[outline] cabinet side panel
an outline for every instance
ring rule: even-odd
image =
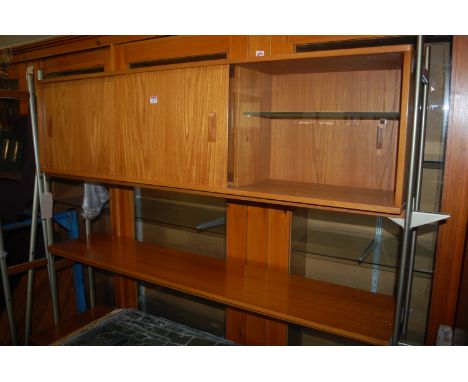
[[[276,269],[286,273],[289,269],[290,236],[292,215],[291,211],[280,208],[272,208],[241,204],[229,203],[227,207],[227,258],[241,260],[247,264],[255,264],[270,269]],[[287,331],[288,327],[286,323],[245,312],[232,308],[226,308],[226,337],[231,340],[244,345],[287,345]]]
[[[414,94],[410,90],[414,88],[412,85],[414,81],[411,76],[412,52],[410,51],[405,53],[404,58],[402,74],[401,104],[400,107],[400,125],[398,141],[398,154],[396,174],[395,179],[396,183],[395,192],[395,206],[401,207],[405,201],[405,197],[407,178],[408,175],[406,169],[410,154],[410,150],[411,146],[410,141],[412,131],[413,115],[413,108],[412,106]]]

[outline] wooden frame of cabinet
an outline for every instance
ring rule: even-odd
[[[411,54],[410,46],[380,48],[362,48],[257,58],[255,62],[282,67],[296,63],[307,66],[312,81],[323,72],[339,73],[331,92],[336,92],[340,81],[347,83],[346,71],[365,73],[361,81],[353,84],[347,98],[352,99],[352,91],[363,92],[354,86],[373,86],[389,94],[386,101],[372,97],[389,110],[375,110],[387,119],[383,135],[384,146],[376,148],[374,143],[380,129],[373,116],[366,123],[357,121],[351,127],[338,124],[338,117],[333,118],[338,127],[321,129],[331,151],[324,151],[322,162],[328,163],[326,172],[310,179],[308,174],[302,183],[295,175],[288,186],[283,183],[250,188],[244,186],[249,178],[241,181],[238,174],[233,186],[228,184],[228,158],[241,158],[231,166],[236,171],[262,162],[250,153],[235,151],[231,155],[227,127],[228,89],[228,65],[249,63],[253,60],[228,60],[166,65],[148,68],[39,81],[41,162],[48,174],[158,187],[167,187],[219,196],[274,203],[345,210],[396,216],[402,213],[405,169]],[[356,162],[359,168],[376,162],[382,165],[364,167],[358,177],[347,175],[354,172],[349,166],[336,173],[332,159],[339,152],[345,155],[343,164]],[[312,175],[315,167],[324,165],[299,158],[296,153],[296,165],[311,162],[302,169]],[[341,113],[346,106],[361,119],[366,118],[357,105],[335,105]],[[275,178],[281,178],[285,166],[270,169]],[[284,147],[285,136],[277,135],[277,147]],[[354,142],[364,142],[364,150],[353,150]],[[234,136],[238,142],[258,138]],[[83,147],[88,148],[92,155],[79,155]],[[320,125],[307,130],[315,135]],[[279,157],[273,163],[284,164],[285,160]],[[70,134],[72,139],[64,146],[65,137]],[[100,151],[98,147],[106,147],[107,152]],[[391,92],[392,82],[398,85]],[[368,70],[376,77],[366,75]]]
[[[452,239],[450,245],[446,240],[438,246],[436,269],[436,273],[443,274],[442,270],[446,263],[444,259],[450,259],[450,275],[455,275],[455,279],[451,282],[435,279],[434,287],[445,292],[433,294],[432,299],[431,320],[428,343],[433,343],[438,324],[442,323],[449,324],[453,323],[454,317],[453,310],[439,308],[453,302],[453,298],[446,299],[445,294],[456,296],[459,274],[462,261],[462,254],[459,250],[460,245],[453,246],[463,240],[467,232],[461,232],[459,218],[456,223],[444,225],[443,233],[447,238],[454,235],[458,238],[456,244]],[[46,43],[31,44],[27,47],[19,49],[15,55],[15,63],[10,72],[17,74],[18,78],[23,78],[22,71],[28,63],[36,62],[40,58],[97,48],[107,44],[111,47],[110,52],[111,56],[115,55],[115,47],[119,44],[132,43],[132,41],[151,39],[152,36],[74,36],[70,37],[52,39]],[[255,48],[264,49],[266,53],[274,56],[292,52],[296,39],[301,44],[327,41],[340,40],[342,36],[335,36],[331,39],[320,36],[231,36],[231,42],[229,54],[231,58],[245,58],[255,52]],[[463,161],[463,155],[453,154],[451,158],[453,165],[445,167],[445,179],[456,179],[466,183],[468,174],[463,175],[457,170]],[[466,135],[462,129],[458,129],[453,134],[450,142],[457,142],[457,145],[448,143],[447,153],[456,152],[456,148],[466,146]],[[452,198],[446,196],[441,209],[450,213],[454,202],[456,206],[457,216],[464,216],[466,224],[467,208],[466,204],[461,206]],[[444,194],[451,195],[454,187],[454,183],[447,183],[445,188]],[[60,174],[60,176],[92,179],[94,177],[81,177],[77,174]],[[460,108],[453,110],[453,118],[464,115]],[[460,53],[462,44],[454,44],[454,56]],[[466,75],[459,71],[456,76],[459,82],[463,81]],[[237,196],[241,200],[264,200],[260,198]],[[286,201],[279,202],[274,200],[268,202],[281,204],[286,206],[292,204]],[[113,180],[114,184],[127,184],[126,180]],[[370,36],[353,36],[352,39],[366,39]],[[456,36],[455,41],[462,41],[461,37]],[[188,192],[206,192],[204,191],[184,190]],[[296,205],[305,205],[300,203],[292,203]],[[111,58],[112,62],[116,62],[115,58]],[[354,213],[361,212],[354,209]],[[350,35],[343,38],[349,39]]]

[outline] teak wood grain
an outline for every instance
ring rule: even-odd
[[[115,126],[115,133],[122,145],[120,175],[124,177],[136,177],[143,183],[159,182],[189,186],[194,185],[224,187],[226,183],[227,169],[228,66],[223,66],[206,67],[170,70],[163,72],[145,73],[116,78],[116,112],[120,117]]]
[[[246,118],[244,111],[279,110],[283,108],[320,108],[335,111],[344,107],[359,111],[366,107],[395,112],[406,96],[400,96],[399,75],[410,51],[407,46],[396,47],[364,48],[301,55],[305,60],[273,61],[263,60],[255,70],[241,66],[236,69],[241,78],[231,88],[241,102],[230,109],[234,122],[230,159],[234,163],[228,165],[228,122],[229,74],[227,65],[211,65],[151,71],[54,82],[44,81],[39,87],[41,107],[41,157],[45,171],[49,173],[152,186],[162,186],[258,200],[270,200],[274,203],[288,203],[395,215],[401,213],[401,204],[395,204],[403,184],[401,179],[405,141],[404,122],[388,121],[384,129],[382,148],[375,148],[377,129],[375,121],[353,121],[357,126],[344,126],[344,121],[333,126],[320,126],[321,121],[310,121],[310,126],[286,126],[284,121],[256,117]],[[329,196],[336,193],[335,186],[344,187],[335,201]],[[232,188],[227,185],[228,172],[233,174]],[[317,93],[304,90],[311,87],[321,90]],[[296,71],[303,66],[312,72]],[[273,86],[282,90],[269,93]],[[315,185],[323,185],[324,193]],[[393,200],[387,199],[393,192]],[[395,180],[395,165],[398,176]]]
[[[116,46],[116,51],[117,69],[126,69],[131,64],[175,58],[205,55],[221,53],[228,53],[230,50],[230,36],[168,36],[154,39],[119,45]]]
[[[90,68],[102,68],[102,70],[106,71],[110,69],[111,56],[110,55],[110,47],[104,48],[64,55],[52,57],[41,60],[39,66],[43,71],[45,77],[51,74]]]
[[[112,234],[118,237],[122,237],[128,239],[134,239],[135,233],[134,193],[132,189],[117,187],[110,187],[110,217]],[[124,308],[137,308],[138,304],[137,287],[136,281],[117,274],[113,276],[114,284],[114,288],[115,302],[116,306]]]
[[[285,274],[274,270],[269,270],[253,265],[246,266],[237,261],[225,261],[108,235],[92,234],[91,236],[50,246],[51,253],[89,265],[139,280],[170,288],[255,313],[374,344],[386,344],[391,336],[394,305],[394,299],[388,296],[373,294],[369,292]]]
[[[192,62],[160,65],[147,67],[128,69],[120,69],[116,67],[114,71],[109,72],[74,75],[43,80],[39,83],[46,84],[56,82],[60,82],[73,81],[78,79],[95,78],[124,75],[132,73],[142,73],[194,67],[201,67],[232,64],[242,64],[254,62],[269,62],[312,58],[317,60],[316,64],[309,69],[316,71],[337,70],[361,70],[396,69],[401,63],[401,54],[405,52],[411,52],[413,48],[409,45],[401,45],[397,46],[388,46],[361,48],[341,49],[301,53],[285,54],[271,56],[253,57],[249,57],[240,53],[238,57],[224,59]],[[340,58],[339,64],[333,64],[334,58]],[[368,55],[373,56],[373,59],[367,60]]]
[[[114,44],[119,44],[158,37],[150,35],[135,35],[127,36],[123,35],[115,36],[91,36],[64,36],[54,37],[39,41],[15,47],[12,48],[13,58],[13,63],[22,63],[43,58],[66,54],[70,54],[93,49],[97,49]]]
[[[278,54],[291,53],[295,51],[297,45],[328,43],[332,42],[353,41],[376,39],[381,38],[386,36],[366,35],[296,35],[275,35],[277,36],[271,36],[272,55]]]
[[[234,137],[233,174],[232,188],[245,191],[269,193],[273,188],[276,195],[280,189],[287,195],[316,197],[315,190],[330,187],[330,191],[337,186],[353,189],[362,189],[361,196],[379,193],[380,201],[374,197],[368,204],[380,203],[398,213],[402,206],[403,177],[406,152],[406,120],[408,112],[408,100],[411,52],[403,48],[400,53],[390,53],[335,57],[324,56],[312,59],[265,62],[236,66],[234,80],[233,125],[231,129]],[[377,136],[380,120],[354,120],[274,119],[251,116],[251,112],[360,112],[393,112],[402,114],[401,122],[386,120],[382,129],[381,144],[377,145]],[[349,201],[344,190],[338,200],[345,202]],[[292,188],[288,192],[288,181]]]
[[[205,186],[224,187],[226,183],[227,143],[228,66],[223,66],[182,69],[159,72],[51,83],[39,89],[41,103],[40,128],[41,160],[46,171],[67,172],[76,172],[102,178],[135,178],[141,183],[171,184],[182,186]],[[150,97],[156,97],[153,104]]]
[[[268,269],[274,269],[288,274],[289,268],[290,238],[292,212],[282,208],[274,208],[248,204],[231,203],[227,204],[227,258],[237,260],[247,265],[252,264]],[[287,345],[287,325],[281,322],[231,308],[226,308],[226,337],[234,342],[245,345]]]
[[[113,176],[116,171],[116,166],[119,159],[121,143],[116,139],[115,124],[116,119],[114,101],[114,82],[112,78],[102,78],[63,83],[58,82],[38,89],[39,111],[39,123],[40,127],[39,142],[41,149],[41,161],[44,168],[65,172],[70,170],[90,173],[96,176]]]

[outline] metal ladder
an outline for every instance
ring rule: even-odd
[[[33,67],[28,67],[26,75],[29,93],[29,109],[30,113],[35,165],[35,178],[33,196],[32,216],[30,220],[5,226],[6,229],[31,225],[30,237],[29,254],[28,262],[35,261],[35,256],[37,232],[37,225],[40,220],[44,238],[44,242],[53,312],[54,324],[59,324],[60,318],[55,263],[55,258],[48,250],[48,246],[53,243],[53,219],[68,230],[70,239],[78,237],[78,220],[76,211],[70,211],[53,215],[52,210],[53,203],[49,180],[41,170],[38,149],[37,110]],[[10,337],[13,345],[18,345],[17,329],[9,281],[7,264],[3,238],[3,231],[0,220],[0,269],[5,302],[9,325]],[[28,269],[28,277],[25,328],[25,343],[27,346],[31,331],[31,327],[35,269]],[[86,302],[84,293],[83,272],[81,264],[74,264],[73,269],[77,307],[78,312],[86,311]],[[90,305],[94,307],[94,274],[91,268],[89,273],[90,281]],[[90,222],[86,219],[86,230],[88,234],[91,226]],[[7,98],[15,98],[13,95]],[[40,219],[37,218],[40,211]]]

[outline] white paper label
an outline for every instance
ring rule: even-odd
[[[256,50],[256,57],[260,57],[265,56],[265,51],[261,50]]]
[[[152,104],[157,104],[158,102],[158,97],[156,96],[151,96],[149,99],[149,103]]]

